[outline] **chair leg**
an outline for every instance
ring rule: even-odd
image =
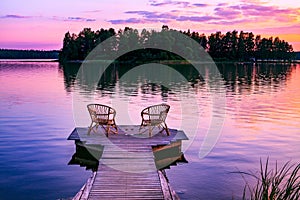
[[[150,125],[149,128],[149,137],[153,136],[152,135],[152,131],[154,128],[155,127]]]
[[[96,124],[95,124],[94,128],[95,126],[95,130],[93,129],[93,130],[96,134],[96,131],[94,131],[98,129],[99,125],[98,123]]]
[[[117,124],[112,124],[114,125],[110,125],[115,129],[115,131],[111,130],[114,134],[118,134],[118,129],[116,125]]]
[[[139,128],[139,134],[141,134],[141,130],[143,126],[143,120]]]
[[[106,130],[105,129],[106,133],[107,138],[110,130],[110,124],[108,124]]]
[[[114,120],[113,121],[112,127],[116,130],[112,132],[114,132],[116,135],[118,133],[118,129],[116,124]]]
[[[164,121],[164,126],[166,127],[164,127],[168,136],[170,136],[170,133],[166,123]]]
[[[93,127],[92,124],[94,123],[92,122],[89,127],[87,135],[88,134],[89,135]]]
[[[94,131],[96,133],[94,129],[95,127],[97,129],[98,128],[98,124],[95,124],[93,127],[93,123],[94,123],[93,121],[89,127],[88,134],[88,136],[93,129],[93,133]]]
[[[161,133],[165,130],[164,126],[160,124],[161,125],[158,125],[159,130],[161,128],[163,129],[158,132]]]

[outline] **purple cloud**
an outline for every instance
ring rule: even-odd
[[[215,16],[223,17],[222,18],[222,20],[213,23],[220,24],[238,24],[239,22],[240,21],[236,19],[243,18],[247,18],[247,19],[251,18],[252,22],[256,23],[255,22],[255,20],[260,20],[267,17],[270,21],[271,20],[278,22],[287,22],[293,20],[291,19],[297,20],[297,16],[299,16],[300,12],[296,9],[298,8],[292,9],[284,9],[274,6],[269,6],[258,2],[257,4],[249,3],[243,3],[239,5],[231,5],[227,4],[223,5],[218,4],[217,8],[214,9],[215,13],[214,12]],[[239,23],[243,23],[244,22],[242,21],[246,19],[240,19],[243,20]],[[231,20],[227,22],[227,20]],[[252,2],[254,1],[249,1]]]
[[[96,19],[85,18],[81,17],[67,17],[67,18],[56,16],[49,17],[41,16],[27,16],[11,14],[7,14],[9,15],[0,16],[0,18],[5,19],[10,19],[8,18],[15,19],[19,19],[36,18],[41,18],[50,20],[61,21],[66,21],[81,22],[85,22],[83,21],[89,22],[96,21]]]
[[[90,10],[86,11],[83,12],[87,13],[98,13],[103,11],[101,10]]]
[[[87,22],[95,22],[97,20],[95,19],[88,19],[90,18],[84,20]]]
[[[279,14],[287,15],[292,14],[300,15],[299,14],[299,10],[298,12],[297,8],[293,9],[282,9],[278,7],[274,6],[257,5],[253,4],[244,4],[237,6],[232,6],[228,8],[239,10],[241,10],[245,16],[275,16]]]
[[[160,6],[169,5],[171,3],[165,3],[167,2],[163,3],[152,3],[149,5],[154,6]]]
[[[153,1],[150,1],[150,5],[153,6],[169,6],[167,5],[175,6],[179,6],[184,8],[193,7],[206,7],[210,5],[202,3],[197,3],[191,4],[190,2],[186,1],[178,1],[166,0],[162,2],[159,2],[155,0],[151,0]]]
[[[169,21],[170,20],[162,19],[142,19],[134,18],[131,18],[127,19],[121,19],[113,20],[109,20],[107,21],[113,24],[131,24],[129,23],[135,24],[142,23],[153,22],[157,22],[168,23]]]
[[[68,21],[81,22],[85,21],[88,22],[96,21],[96,19],[92,19],[79,17],[69,17],[66,19],[64,19],[64,21]]]
[[[113,24],[120,24],[135,23],[141,23],[142,21],[142,20],[135,18],[128,18],[130,19],[126,19],[122,20],[124,19],[120,20],[122,19],[114,20],[109,20],[107,21]]]
[[[197,12],[190,15],[186,14],[187,15],[178,16],[175,9],[169,12],[165,12],[145,11],[141,10],[143,11],[127,11],[124,13],[129,14],[136,14],[140,16],[141,17],[136,18],[120,19],[109,20],[107,21],[113,24],[117,24],[136,23],[159,22],[166,23],[170,22],[172,20],[182,21],[203,22],[214,20],[218,20],[222,18],[214,16],[196,16],[193,14],[201,15]]]
[[[169,5],[176,6],[180,6],[185,8],[190,7],[191,4],[189,2],[185,1],[172,1],[170,0],[162,2],[159,2],[155,0],[151,1],[150,0],[150,5],[153,6],[165,6]]]
[[[189,2],[181,1],[176,1],[172,4],[175,5],[180,5],[185,8],[190,6],[190,3]]]
[[[228,8],[224,7],[226,8],[217,7],[219,8],[215,8],[215,13],[217,16],[221,16],[227,18],[234,18],[238,17],[241,13],[240,10],[236,10],[226,7]]]
[[[169,13],[160,13],[156,12],[142,11],[128,11],[124,13],[129,14],[137,14],[143,16],[146,20],[153,19],[161,20],[164,19],[173,19],[178,18],[174,15]]]
[[[200,22],[207,22],[213,20],[217,20],[221,19],[219,17],[207,16],[180,16],[180,17],[176,19],[179,21],[185,21]]]
[[[193,6],[198,7],[207,7],[209,5],[207,4],[200,3],[197,3],[193,4]]]
[[[220,3],[216,6],[222,7],[223,6],[227,6],[229,4],[227,3]]]
[[[127,11],[123,13],[130,14],[135,14],[144,15],[148,15],[154,12],[144,11]]]
[[[33,16],[27,16],[19,15],[9,14],[7,15],[1,16],[0,18],[10,18],[19,19],[30,18]]]
[[[209,23],[209,24],[224,25],[228,25],[241,24],[251,22],[255,23],[255,19],[247,19],[249,18],[245,19],[231,20],[221,20],[210,22]]]

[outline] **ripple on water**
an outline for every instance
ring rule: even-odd
[[[101,90],[91,91],[87,85],[74,86],[74,68],[60,68],[57,63],[0,63],[0,89],[1,93],[0,134],[0,180],[1,192],[5,191],[3,198],[10,199],[30,199],[34,194],[37,199],[54,199],[73,196],[81,187],[91,174],[80,167],[67,165],[75,149],[73,142],[65,140],[74,127],[72,97],[75,93],[82,98],[82,111],[80,115],[87,121],[82,125],[87,126],[90,121],[85,105],[92,102],[114,105],[117,109],[117,122],[122,124],[122,119],[120,115],[127,114],[133,124],[140,124],[140,110],[149,105],[164,102],[170,104],[171,108],[167,120],[169,127],[183,128],[190,140],[185,142],[185,156],[190,163],[171,167],[167,174],[172,186],[179,194],[182,199],[229,199],[241,197],[244,185],[244,181],[240,175],[230,173],[235,170],[256,170],[259,166],[259,158],[265,160],[268,156],[273,166],[276,160],[282,163],[290,160],[299,161],[300,121],[300,89],[299,85],[300,75],[300,66],[293,68],[286,66],[260,65],[231,65],[220,67],[220,71],[224,80],[224,85],[217,85],[208,80],[193,80],[189,82],[172,83],[167,89],[156,85],[145,85],[141,87],[147,81],[145,77],[139,77],[137,83],[125,83],[120,80],[112,80]],[[223,122],[221,133],[212,151],[203,160],[198,157],[200,148],[209,131],[213,119]],[[219,102],[223,91],[225,95],[225,102]],[[127,103],[125,110],[121,103]],[[221,112],[224,107],[226,113]]]

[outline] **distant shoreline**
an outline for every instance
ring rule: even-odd
[[[223,59],[217,60],[211,60],[215,63],[221,64],[219,63],[280,63],[284,64],[291,63],[300,63],[300,59],[294,60],[285,61],[283,60],[264,60],[248,61],[228,60],[221,60]],[[151,62],[153,63],[166,64],[191,64],[190,62],[183,60],[152,60]],[[63,63],[61,64],[65,64],[74,63],[79,64],[85,62],[99,62],[114,63],[114,61],[110,60],[70,60]],[[131,63],[142,64],[149,63],[150,61],[148,60],[142,61],[144,60],[136,60],[134,61],[115,61],[116,64],[124,64]],[[199,61],[195,61],[195,63],[204,63],[200,61]]]
[[[291,63],[292,64],[300,64],[300,60],[295,60],[287,62],[281,61],[269,60],[263,61],[265,60],[253,61],[254,62],[248,61],[230,61],[226,60],[228,61],[213,61],[217,64],[226,63],[268,63],[287,64]],[[0,59],[0,62],[55,62],[59,63],[59,60],[57,59]],[[162,64],[190,64],[190,63],[183,61],[152,61],[154,62]],[[73,61],[69,61],[62,64],[72,64],[70,63],[79,64],[85,62],[80,60],[79,60],[75,60]],[[117,62],[117,64],[125,64],[129,62],[127,62]],[[143,64],[143,62],[137,62],[137,64]],[[105,62],[111,62],[109,61],[102,61]],[[99,61],[101,60],[97,60],[95,62]]]
[[[62,64],[75,63],[79,64],[85,62],[85,60],[68,60],[62,63],[59,59],[60,50],[52,50],[48,51],[40,50],[26,50],[4,49],[0,49],[0,62],[58,62]],[[253,57],[253,60],[232,60],[224,58],[213,58],[215,63],[300,63],[300,51],[296,51],[296,59],[287,61],[283,60],[274,60],[270,59],[260,60],[262,59],[256,60]],[[183,60],[179,60],[175,59],[176,60],[150,60],[154,62],[162,64],[191,64],[188,62]],[[137,64],[142,64],[150,62],[148,59],[144,60],[140,60],[135,58],[130,60],[123,60],[125,61],[119,60],[115,61],[115,63],[122,64],[130,63],[134,62]],[[107,62],[112,62],[111,60]]]
[[[0,62],[59,62],[59,60],[57,59],[0,59]]]
[[[59,58],[59,52],[61,51],[55,50],[48,51],[38,50],[23,50],[5,49],[0,49],[0,60],[12,60],[25,62],[29,60],[35,61],[40,60],[46,61],[47,60],[58,60]]]

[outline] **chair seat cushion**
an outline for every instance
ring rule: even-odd
[[[105,124],[103,125],[108,124],[114,124],[114,121],[112,120],[98,118],[97,121],[97,123],[101,124]]]
[[[164,121],[157,119],[154,119],[150,120],[145,120],[143,121],[144,125],[157,125],[162,123]]]

